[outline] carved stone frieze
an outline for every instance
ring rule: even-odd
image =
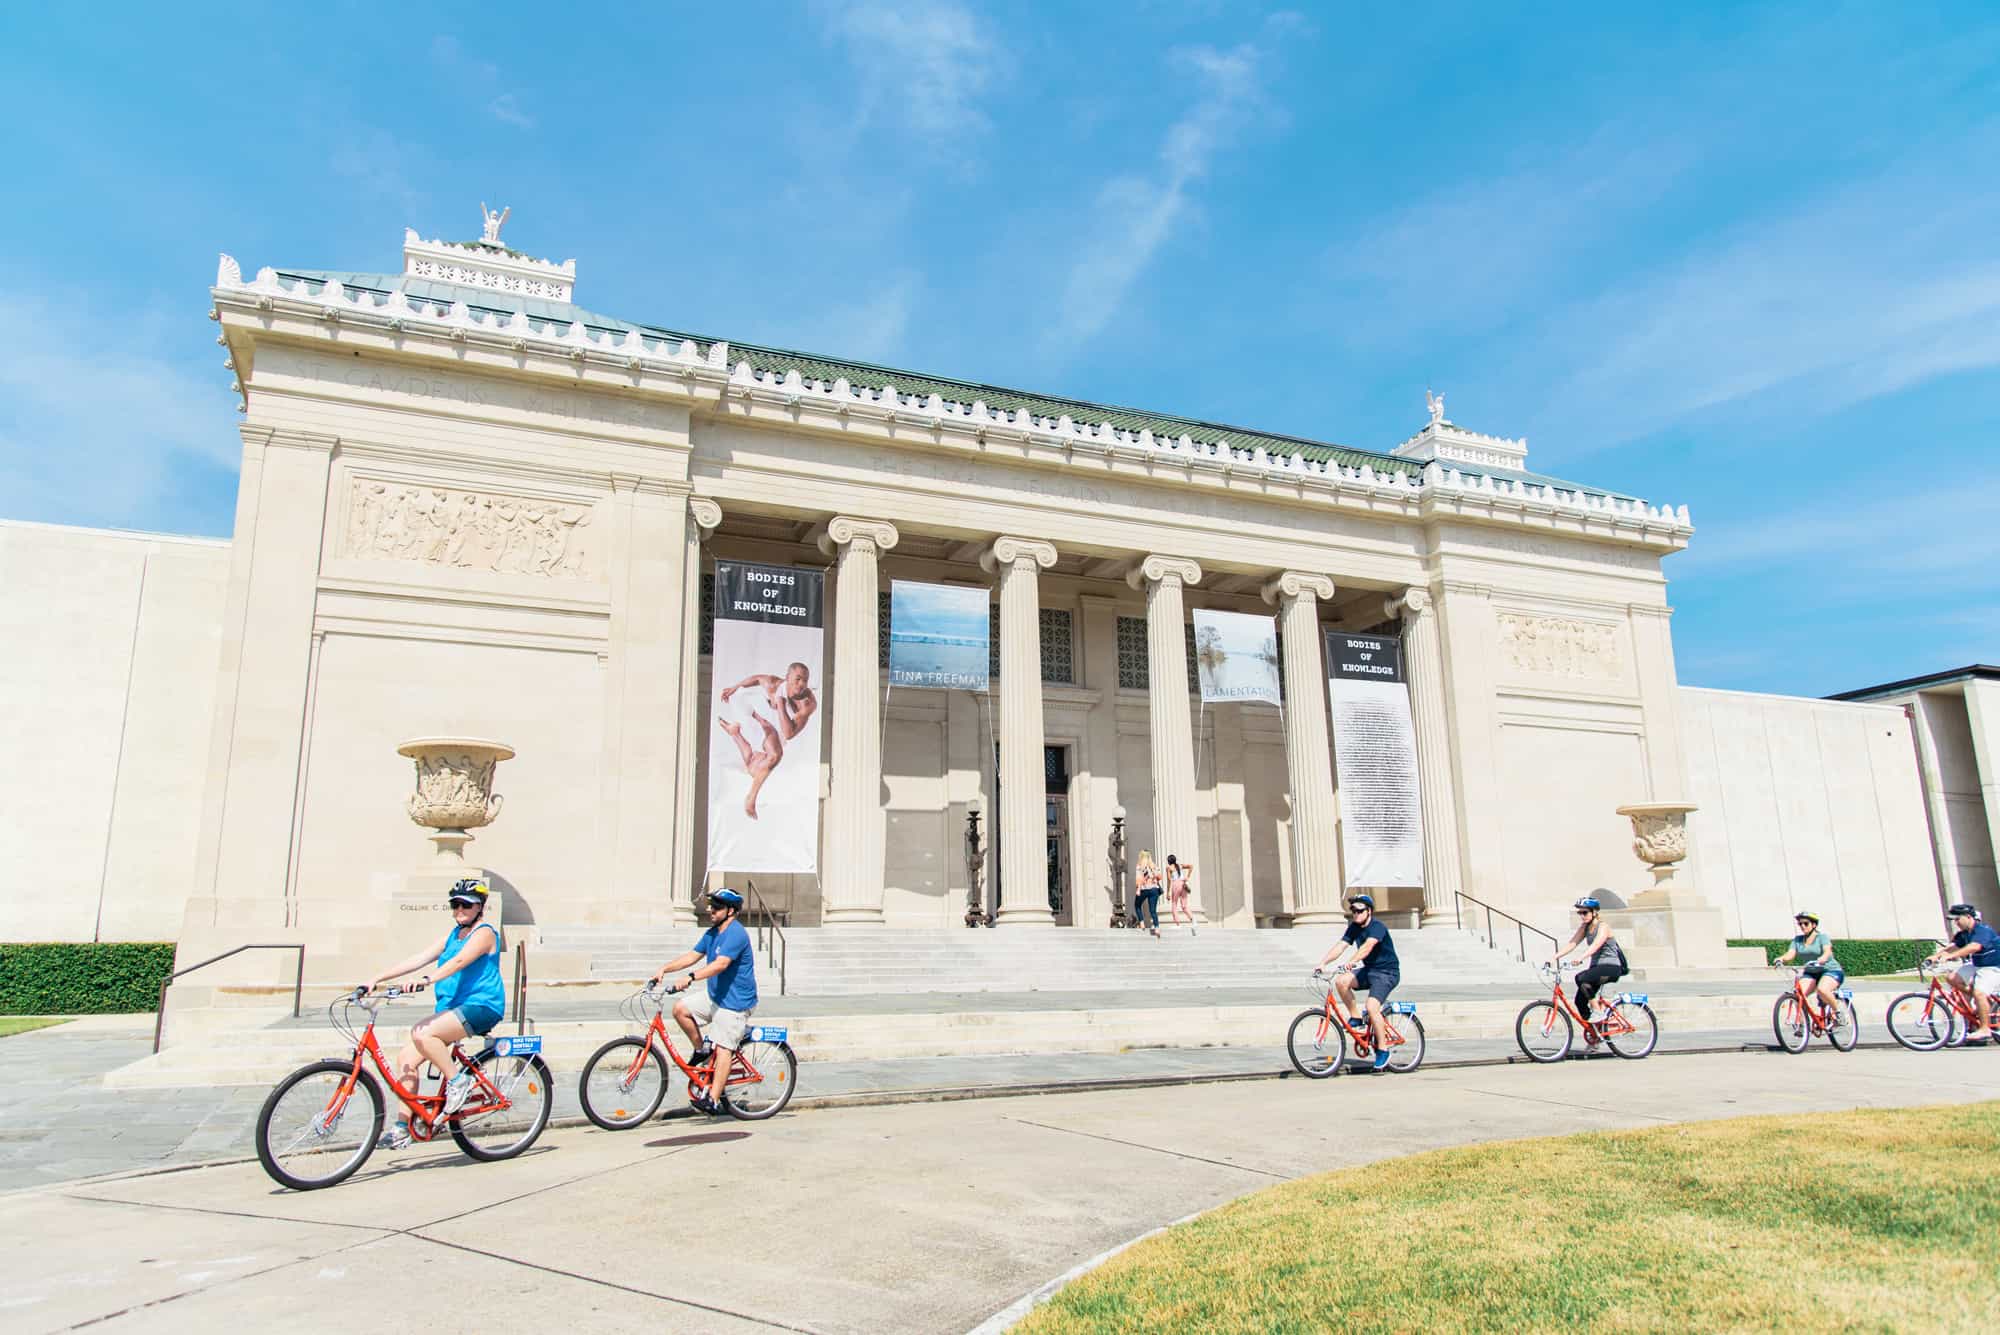
[[[340,554],[370,560],[402,560],[467,569],[559,579],[588,579],[595,573],[588,535],[593,513],[589,506],[546,498],[413,485],[359,477],[352,482]]]
[[[1502,612],[1497,616],[1499,645],[1505,662],[1517,672],[1586,680],[1620,680],[1625,673],[1618,626],[1606,623],[1584,622],[1558,617]]]

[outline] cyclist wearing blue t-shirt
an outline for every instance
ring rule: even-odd
[[[744,903],[742,895],[724,886],[706,896],[712,925],[697,941],[693,949],[662,966],[652,980],[658,984],[669,974],[689,967],[686,977],[668,988],[672,992],[688,992],[673,1005],[674,1017],[695,1048],[690,1066],[712,1058],[709,1083],[715,1083],[712,1073],[720,1071],[725,1082],[758,1000],[750,938],[738,918]],[[690,1090],[691,1103],[701,1112],[722,1112],[720,1101],[707,1089],[698,1085]],[[706,990],[690,990],[695,982],[706,979]],[[703,1039],[702,1026],[707,1026],[707,1040]]]
[[[1965,1041],[1969,1043],[1986,1042],[1991,1035],[1993,997],[2000,992],[2000,933],[1980,920],[1978,912],[1972,905],[1960,903],[1947,910],[1954,930],[1950,946],[1933,954],[1927,962],[1960,961],[1958,970],[1949,977],[1961,994],[1971,994],[1977,1008],[1977,1024],[1966,1032]]]
[[[1349,926],[1319,964],[1322,969],[1352,946],[1354,954],[1343,969],[1334,974],[1334,987],[1356,1024],[1363,1010],[1353,995],[1357,987],[1367,991],[1366,1016],[1375,1038],[1374,1070],[1383,1070],[1389,1065],[1382,1005],[1400,980],[1400,963],[1387,928],[1375,919],[1373,897],[1359,893],[1348,900]]]

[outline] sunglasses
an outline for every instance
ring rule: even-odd
[[[451,899],[447,901],[447,907],[453,909],[462,908],[475,908],[479,907],[478,901],[466,901]]]
[[[1350,915],[1365,913],[1372,911],[1369,905],[1348,905],[1348,911]]]

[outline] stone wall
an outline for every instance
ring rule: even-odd
[[[1731,936],[1774,937],[1792,933],[1791,915],[1801,907],[1815,910],[1834,937],[1926,937],[1942,931],[1941,902],[1910,724],[1901,708],[1683,687],[1681,713],[1690,780],[1689,799],[1701,809],[1689,819],[1692,847],[1689,878],[1696,889],[1721,907]]]
[[[175,939],[192,883],[229,554],[226,541],[0,522],[0,731],[0,941]]]

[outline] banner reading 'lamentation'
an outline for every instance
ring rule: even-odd
[[[1200,697],[1205,702],[1230,701],[1260,701],[1276,705],[1281,703],[1275,619],[1271,617],[1197,608],[1192,614]]]
[[[1327,632],[1326,649],[1347,888],[1421,886],[1423,882],[1422,820],[1413,724],[1407,687],[1402,674],[1399,637]]]
[[[799,568],[717,561],[710,711],[713,731],[708,744],[708,870],[725,872],[812,873],[817,869],[821,689],[824,641],[822,572]]]

